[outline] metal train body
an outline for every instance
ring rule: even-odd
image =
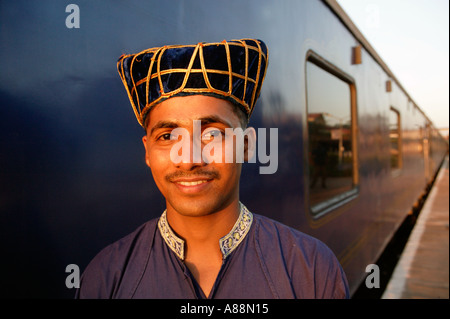
[[[38,2],[18,1],[0,3],[1,80],[0,84],[1,118],[1,197],[2,275],[2,293],[9,297],[72,297],[74,292],[64,286],[66,265],[75,263],[83,269],[100,249],[130,232],[146,221],[159,216],[164,208],[164,202],[144,162],[144,151],[141,141],[143,131],[136,120],[116,70],[116,60],[124,53],[134,53],[150,47],[247,38],[261,38],[269,48],[269,66],[261,96],[249,123],[256,128],[278,128],[278,168],[275,174],[259,174],[259,162],[245,164],[241,179],[241,201],[254,213],[265,215],[320,239],[334,251],[345,269],[352,294],[364,278],[367,265],[375,262],[389,240],[433,177],[445,154],[448,145],[335,1],[306,0],[156,1],[78,1],[80,28],[68,28],[64,22],[71,12],[66,12],[66,3],[47,0]],[[313,159],[320,143],[324,145],[328,163],[314,164]],[[334,100],[341,99],[348,107],[342,115],[334,106]],[[335,96],[327,81],[343,89]],[[321,98],[333,97],[324,106]],[[320,186],[320,177],[327,180]],[[317,176],[319,183],[312,185]]]

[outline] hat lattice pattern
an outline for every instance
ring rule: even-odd
[[[251,39],[242,39],[240,40],[224,41],[216,43],[199,43],[195,45],[174,45],[148,49],[136,54],[122,55],[119,59],[117,65],[118,71],[126,90],[138,122],[143,126],[145,117],[153,106],[171,97],[198,94],[209,95],[223,98],[241,106],[249,118],[259,96],[268,64],[268,49],[262,41]]]

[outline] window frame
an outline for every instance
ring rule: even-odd
[[[307,67],[308,63],[312,63],[319,68],[349,85],[350,95],[351,138],[352,148],[353,185],[351,189],[320,202],[313,205],[310,202],[310,191],[309,187],[311,179],[309,167],[309,160],[306,155],[304,167],[305,171],[305,202],[309,211],[310,215],[315,220],[336,211],[340,207],[356,199],[359,195],[359,171],[358,133],[357,94],[356,86],[354,78],[333,64],[323,58],[312,50],[306,54],[304,71],[305,79],[305,109],[306,111],[304,124],[305,126],[305,154],[309,153],[310,144],[309,127],[307,119],[309,113],[308,96],[308,88]]]
[[[392,106],[390,106],[389,112],[394,112],[397,116],[397,131],[398,139],[397,144],[398,152],[397,157],[398,155],[397,162],[398,163],[397,167],[393,167],[392,165],[392,161],[390,158],[390,163],[391,163],[390,167],[392,175],[397,176],[399,175],[403,167],[403,160],[402,139],[402,119],[401,112],[396,108]],[[389,133],[390,153],[392,149],[391,145],[392,145],[390,134],[391,134],[391,123],[389,118]],[[392,153],[389,154],[392,156]]]

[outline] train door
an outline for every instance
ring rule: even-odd
[[[430,164],[431,166],[430,155],[430,127],[429,123],[426,123],[423,132],[423,148],[424,164],[425,180],[428,184],[431,180],[431,172],[430,174],[431,169]]]
[[[402,148],[402,131],[401,118],[400,111],[393,107],[390,108],[389,125],[390,149],[390,163],[391,171],[393,175],[398,175],[401,170],[403,165]]]

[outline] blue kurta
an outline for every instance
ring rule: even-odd
[[[349,290],[345,275],[336,257],[325,244],[314,238],[268,218],[251,213],[241,204],[241,213],[235,225],[228,235],[221,239],[219,244],[223,255],[222,266],[208,298],[244,299],[290,298],[349,298]],[[184,241],[171,230],[164,213],[160,218],[149,221],[127,236],[105,248],[92,260],[83,273],[80,286],[76,294],[76,298],[168,298],[189,299],[206,298],[204,293],[184,262]]]

